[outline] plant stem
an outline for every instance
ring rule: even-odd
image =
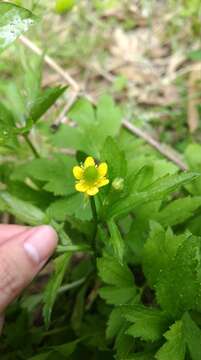
[[[86,278],[87,277],[84,277],[80,279],[71,283],[64,285],[63,286],[59,288],[58,293],[60,293],[58,294],[63,293],[78,286],[83,284],[85,282]]]
[[[36,158],[40,158],[40,156],[36,149],[29,138],[27,134],[24,134],[23,136],[26,142]]]
[[[92,235],[92,247],[94,251],[95,255],[97,255],[96,238],[98,226],[98,217],[96,209],[96,205],[95,202],[94,197],[90,196],[90,203],[93,217],[94,221],[94,227]]]

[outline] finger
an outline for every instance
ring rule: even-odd
[[[17,236],[0,247],[0,313],[2,313],[6,307],[32,280],[37,273],[42,267],[54,250],[58,241],[56,233],[52,227],[48,226],[40,226],[31,229],[26,232],[26,236],[17,235]]]
[[[5,242],[7,241],[14,236],[15,236],[29,229],[30,228],[26,226],[16,225],[11,225],[1,224],[0,227],[0,245]]]

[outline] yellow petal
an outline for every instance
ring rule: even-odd
[[[84,170],[83,172],[83,169],[79,166],[74,166],[73,169],[73,174],[76,179],[79,180],[82,178]]]
[[[88,189],[87,192],[88,195],[92,196],[96,195],[99,191],[97,187],[92,187]]]
[[[85,169],[91,166],[95,166],[95,162],[93,158],[93,157],[90,156],[86,158],[84,162],[84,167]]]
[[[85,183],[80,181],[81,182],[78,182],[75,186],[76,190],[80,192],[86,192],[88,188],[88,187]]]
[[[109,183],[109,179],[103,178],[101,179],[100,179],[98,183],[98,187],[101,187],[107,185]]]
[[[101,177],[103,177],[107,174],[108,168],[107,163],[104,162],[102,163],[98,166],[98,172]]]

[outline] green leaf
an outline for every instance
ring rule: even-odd
[[[16,149],[18,145],[18,142],[16,134],[17,132],[15,127],[6,120],[3,120],[1,117],[0,120],[0,146],[6,147],[7,148]]]
[[[99,273],[99,275],[103,281],[107,284],[122,287],[126,286],[129,287],[134,285],[134,278],[131,272],[127,266],[126,264],[120,264],[114,257],[108,256],[103,257],[97,260],[97,264]]]
[[[0,103],[0,119],[4,121],[4,123],[7,123],[7,125],[14,126],[15,124],[15,122],[11,111],[2,103]]]
[[[191,144],[186,148],[185,153],[185,158],[187,163],[192,171],[196,171],[200,173],[201,173],[201,145],[199,144],[193,143],[195,144]],[[199,178],[194,181],[186,186],[188,191],[192,194],[195,195],[201,195],[201,178]]]
[[[160,274],[165,270],[169,269],[176,254],[178,249],[186,238],[187,237],[184,235],[175,236],[169,228],[166,232],[158,223],[152,222],[151,225],[151,229],[150,234],[144,246],[143,257],[143,269],[146,277],[150,286],[154,286],[158,280]]]
[[[58,290],[61,285],[67,268],[71,257],[71,253],[67,253],[57,257],[54,261],[54,265],[55,267],[54,272],[46,287],[43,298],[44,303],[43,314],[46,326],[48,327],[50,322],[53,306],[55,302],[57,296]]]
[[[41,353],[28,359],[29,360],[48,360],[49,357],[52,353],[52,351],[47,351],[49,352]]]
[[[111,285],[101,288],[99,292],[102,297],[110,304],[121,305],[127,303],[131,300],[134,300],[136,297],[136,287],[134,282],[134,278],[131,272],[128,268],[126,264],[122,264],[117,261],[114,257],[106,256],[97,260],[97,265],[100,277],[105,283]]]
[[[74,187],[75,181],[72,173],[72,169],[75,164],[75,159],[70,159],[66,156],[59,154],[54,154],[52,159],[46,158],[35,159],[27,163],[17,167],[13,172],[11,176],[12,180],[24,181],[27,177],[45,182],[44,189],[47,191],[51,192],[55,195],[68,195],[74,193]]]
[[[7,192],[5,191],[0,191],[0,199],[4,205],[6,210],[6,211],[13,215],[19,220],[27,224],[32,225],[40,225],[48,222],[48,218],[46,216],[44,212],[43,212],[38,208],[29,203],[19,199],[13,196]]]
[[[182,223],[188,219],[188,218],[192,217],[195,211],[200,207],[201,207],[201,197],[190,197],[189,195],[189,197],[178,199],[171,202],[157,214],[156,218],[158,222],[159,222],[164,226],[171,226],[176,225]]]
[[[68,114],[69,118],[70,118],[76,122],[82,129],[88,129],[88,125],[93,125],[93,124],[95,121],[95,112],[93,107],[91,103],[87,100],[83,98],[78,100],[77,100],[73,106],[71,108]]]
[[[182,318],[184,333],[185,340],[187,344],[192,360],[200,360],[201,348],[201,330],[197,325],[192,319],[188,313],[186,313]]]
[[[128,357],[127,357],[124,359],[122,360],[153,360],[155,359],[153,353],[149,352],[141,352],[133,354]],[[177,360],[176,358],[175,360]]]
[[[127,170],[127,166],[124,152],[120,150],[118,145],[116,141],[112,138],[108,137],[105,142],[101,153],[101,160],[106,161],[108,165],[108,176],[111,182],[114,178],[120,177],[124,178],[126,174]]]
[[[164,310],[165,310],[173,317],[179,316],[184,312],[193,309],[201,311],[201,293],[200,286],[201,280],[200,276],[201,270],[201,238],[192,236],[189,236],[179,247],[177,253],[169,267],[165,269],[159,274],[158,281],[156,285],[156,293],[158,302]]]
[[[120,200],[108,208],[107,215],[110,217],[119,216],[125,214],[134,209],[138,206],[146,203],[151,201],[163,199],[166,196],[177,189],[181,186],[197,178],[198,178],[199,174],[195,173],[183,173],[178,175],[176,174],[172,175],[168,175],[164,177],[159,179],[153,183],[148,187],[146,191],[141,192],[134,194],[132,194],[124,199]]]
[[[169,320],[166,314],[162,311],[158,309],[152,308],[147,308],[141,305],[130,305],[126,306],[123,306],[122,311],[122,315],[130,322],[135,323],[127,329],[127,334],[128,334],[136,338],[141,338],[141,340],[150,341],[155,341],[159,340],[166,329],[168,328]]]
[[[78,193],[74,193],[73,195],[66,197],[56,201],[51,204],[47,211],[48,215],[56,220],[61,221],[65,221],[68,216],[71,215],[76,216],[74,217],[83,221],[91,220],[92,216],[91,209],[88,203],[84,201],[84,197],[83,194]]]
[[[29,27],[33,24],[36,19],[36,17],[29,11],[28,10],[10,3],[6,3],[2,2],[0,4],[0,53],[4,50],[18,37],[23,33],[27,31]]]
[[[185,342],[183,330],[183,325],[182,321],[176,321],[164,335],[167,341],[159,350],[156,354],[155,356],[157,360],[168,360],[172,359],[179,360],[184,360],[185,358],[186,347],[185,346]]]
[[[28,116],[35,122],[41,118],[44,114],[56,101],[64,92],[67,88],[67,86],[63,87],[57,86],[59,87],[45,89],[34,101],[34,102],[30,104],[30,107],[28,111]]]
[[[120,122],[121,116],[118,108],[110,97],[104,96],[99,100],[96,110],[88,100],[84,99],[79,99],[72,107],[68,115],[74,122],[78,126],[72,127],[63,124],[52,139],[53,144],[59,147],[71,147],[77,150],[83,151],[87,154],[100,158],[100,151],[107,137],[110,135],[114,136],[118,131],[120,127]],[[107,111],[103,106],[106,106]],[[121,165],[125,165],[122,162]]]
[[[122,263],[123,261],[125,246],[125,245],[118,227],[113,220],[108,221],[108,225],[111,237],[110,240],[111,243],[114,251],[114,253],[119,262]]]
[[[59,128],[56,133],[51,136],[51,141],[54,146],[61,148],[72,148],[72,149],[85,151],[88,149],[87,144],[87,139],[83,131],[78,127],[73,127],[66,124],[61,124]]]
[[[132,299],[134,301],[136,297],[136,289],[134,285],[133,286],[127,287],[126,286],[119,288],[121,287],[113,286],[105,286],[99,290],[99,293],[102,298],[109,304],[114,305],[121,305],[129,303]]]
[[[109,319],[107,324],[106,335],[108,339],[110,339],[116,336],[124,323],[125,323],[125,321],[122,315],[121,307],[116,307],[118,308],[114,308],[110,314]]]
[[[75,350],[78,344],[79,340],[80,339],[73,341],[68,343],[53,347],[54,351],[59,354],[64,356],[65,357],[69,357]]]
[[[113,97],[111,97],[107,95],[103,95],[99,100],[97,106],[97,120],[99,124],[99,128],[98,126],[99,132],[98,134],[102,139],[103,142],[107,136],[109,136],[113,137],[117,135],[120,129],[121,125],[122,118],[122,114],[119,108],[115,104],[112,98]]]
[[[121,360],[125,360],[135,347],[135,344],[132,337],[126,334],[125,331],[127,326],[125,323],[124,325],[118,334],[115,341],[116,358],[116,359]]]
[[[63,355],[66,359],[66,357],[68,358],[75,350],[79,341],[80,340],[76,340],[71,342],[57,346],[52,347],[52,350],[49,351],[44,353],[39,354],[28,359],[29,360],[45,360],[52,359],[54,355],[55,360],[56,359],[58,358],[58,355]],[[52,354],[52,358],[51,356]]]

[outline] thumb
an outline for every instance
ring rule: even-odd
[[[28,230],[14,237],[2,245],[0,247],[0,314],[5,310],[6,306],[18,296],[23,289],[28,285],[43,266],[56,247],[57,241],[57,235],[51,226],[40,226]]]

